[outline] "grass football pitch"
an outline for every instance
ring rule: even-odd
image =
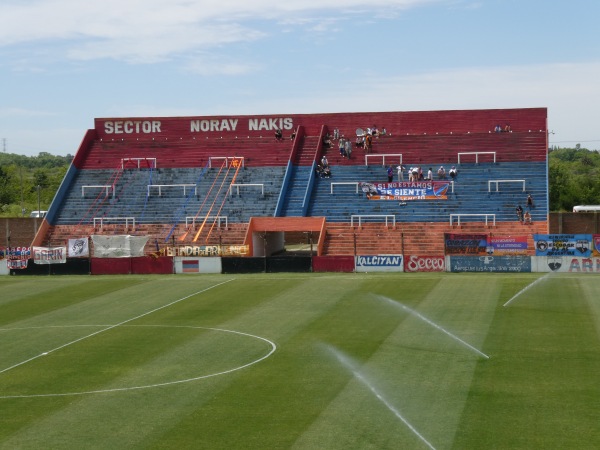
[[[568,274],[272,274],[238,275],[0,277],[0,449],[579,449],[600,449],[600,276]]]

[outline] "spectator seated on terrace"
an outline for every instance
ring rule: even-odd
[[[512,131],[511,128],[510,124],[506,123],[503,131],[506,132],[510,132]]]
[[[331,137],[328,132],[323,138],[323,148],[324,148],[328,149],[332,147],[332,144]]]
[[[293,141],[295,139],[296,135],[296,130],[293,130],[291,134],[291,140]]]
[[[457,170],[455,166],[452,166],[449,172],[450,177],[454,180],[457,175]]]
[[[532,219],[531,214],[529,211],[525,211],[523,218],[523,223],[526,225],[531,225],[532,223]]]
[[[331,172],[329,166],[324,167],[321,165],[317,165],[316,171],[317,175],[321,178],[330,178],[331,176]]]
[[[494,129],[495,132],[498,133],[502,132],[502,128],[500,124],[497,124]]]
[[[375,186],[371,183],[364,183],[364,182],[360,184],[362,190],[365,194],[367,198],[371,198],[372,196],[377,194],[377,190]]]
[[[355,143],[356,147],[363,147],[364,149],[365,136],[363,135],[357,135],[356,141]]]
[[[275,138],[277,141],[281,141],[283,138],[282,130],[279,127],[275,132]]]

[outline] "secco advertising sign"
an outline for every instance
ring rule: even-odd
[[[404,272],[440,272],[445,271],[445,260],[444,256],[425,256],[411,255],[405,258],[404,265]]]
[[[403,272],[403,255],[361,255],[355,257],[355,272]]]

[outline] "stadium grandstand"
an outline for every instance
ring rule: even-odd
[[[270,256],[284,250],[286,242],[309,239],[316,255],[398,254],[444,255],[444,233],[484,233],[495,236],[527,235],[529,254],[534,254],[533,233],[548,233],[547,108],[506,109],[270,115],[258,116],[97,118],[93,129],[88,130],[33,242],[34,246],[64,245],[69,239],[95,235],[128,235],[149,237],[146,254],[161,254],[182,247],[211,245],[240,251],[245,256]],[[530,224],[522,224],[514,210],[520,203],[525,209],[528,193],[535,201]],[[408,168],[420,166],[425,176],[431,167],[434,180],[409,181]],[[339,138],[351,141],[352,151],[350,158],[340,155]],[[331,177],[321,177],[317,171],[324,155],[328,161]],[[371,148],[356,145],[370,135]],[[448,175],[452,165],[458,170],[455,179]],[[438,177],[438,167],[445,167],[446,177]],[[404,166],[404,181],[399,180],[398,168]],[[393,181],[389,183],[387,168],[393,169]]]

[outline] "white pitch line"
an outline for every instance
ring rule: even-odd
[[[147,389],[185,383],[227,374],[238,371],[258,363],[269,357],[276,351],[277,347],[275,343],[263,337],[233,330],[206,327],[186,326],[152,325],[127,325],[134,327],[151,327],[180,328],[203,329],[231,333],[254,338],[261,340],[267,343],[271,346],[271,350],[265,355],[253,361],[237,367],[219,372],[190,378],[159,383],[147,385],[142,385],[126,387],[85,391],[62,393],[35,394],[21,395],[14,395],[0,396],[0,399],[33,398],[46,397],[58,397],[108,393]],[[71,326],[53,326],[50,328],[61,328],[85,326],[87,325],[75,325]],[[40,327],[31,327],[34,328],[42,328]]]
[[[491,358],[489,356],[465,341],[453,334],[416,311],[406,306],[399,302],[394,301],[385,297],[379,297],[382,298],[397,305],[406,311],[422,320],[460,343],[486,359]]]
[[[508,305],[515,299],[523,293],[538,283],[546,279],[551,273],[549,273],[539,278],[531,283],[521,290],[510,299],[502,306],[505,307]]]
[[[236,279],[230,279],[186,296],[167,304],[137,316],[100,330],[67,343],[55,348],[42,353],[7,368],[0,370],[0,374],[25,364],[56,351],[94,336],[117,327],[155,312],[170,306],[194,296],[207,291],[234,280]]]

